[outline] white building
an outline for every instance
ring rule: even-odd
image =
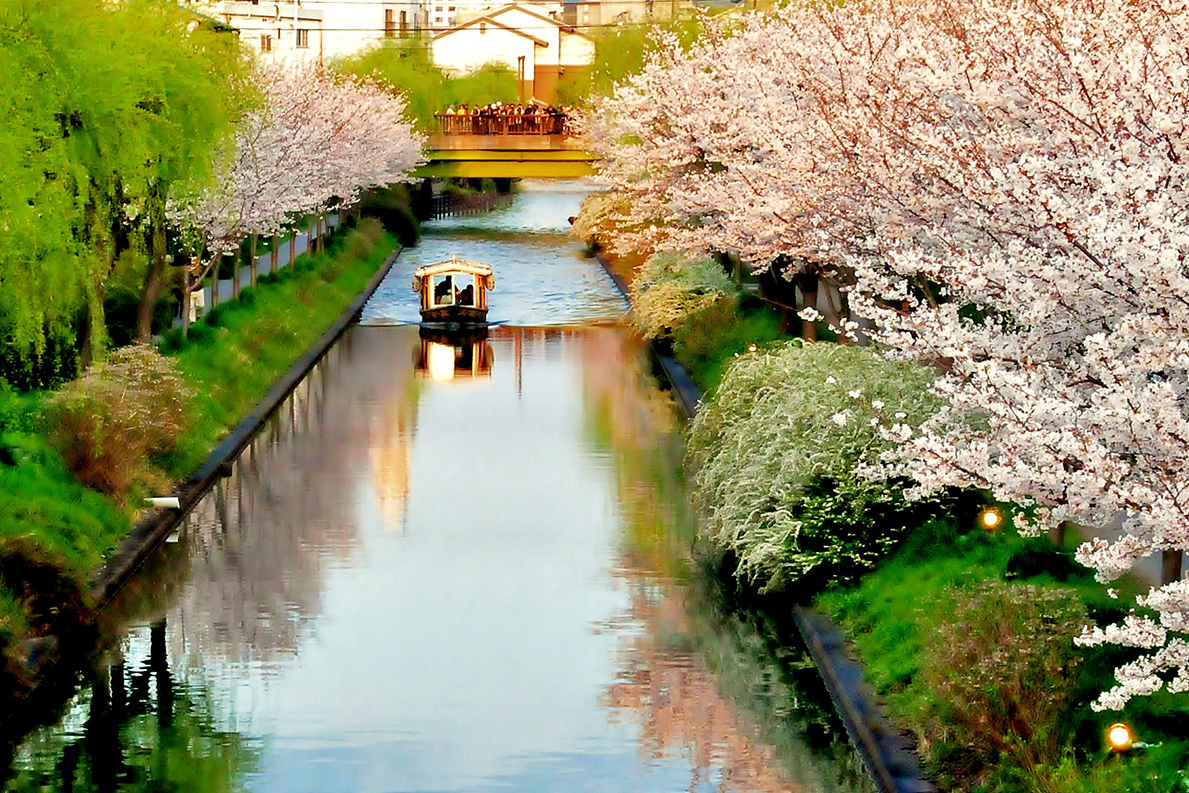
[[[207,7],[207,12],[224,23],[237,29],[242,42],[266,59],[302,57],[320,59],[324,56],[323,17],[322,11],[292,3],[270,3],[257,0],[226,0]]]
[[[434,63],[445,71],[459,75],[493,63],[505,66],[519,76],[521,96],[525,101],[531,97],[547,103],[555,101],[558,84],[573,78],[589,67],[594,57],[594,43],[588,36],[550,16],[548,4],[514,3],[487,11],[482,11],[452,28],[434,35],[430,45]]]
[[[351,55],[369,46],[380,44],[387,39],[419,38],[428,25],[422,0],[301,0],[303,6],[323,12],[327,58]]]
[[[419,38],[428,25],[422,0],[290,0],[286,2],[269,2],[265,0],[224,0],[220,2],[201,3],[211,15],[239,30],[243,41],[266,58],[289,57],[309,57],[322,62],[341,56],[351,55],[368,46],[380,43],[387,39]]]
[[[693,10],[692,0],[583,0],[578,2],[565,2],[560,18],[562,22],[582,29],[584,28],[667,20]]]

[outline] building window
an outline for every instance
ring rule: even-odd
[[[486,22],[480,22],[479,27],[479,31],[481,35],[485,34],[486,30]]]
[[[384,24],[384,29],[385,37],[389,38],[393,38],[396,34],[395,11],[391,9],[386,9],[384,12],[385,17]]]
[[[261,35],[260,45],[261,45],[261,53],[268,53],[272,51],[272,35]]]
[[[407,15],[407,11],[400,11],[400,32],[401,38],[407,38],[409,28]]]
[[[309,48],[309,29],[298,29],[296,32],[296,48]]]

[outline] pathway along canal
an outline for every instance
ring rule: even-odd
[[[104,645],[61,706],[10,750],[7,790],[371,791],[847,791],[867,789],[850,750],[835,737],[825,696],[804,694],[817,675],[799,653],[777,647],[759,619],[721,609],[688,561],[692,530],[679,477],[681,429],[670,400],[657,389],[640,344],[615,324],[625,307],[605,273],[562,235],[586,188],[550,183],[529,185],[511,210],[432,225],[421,247],[406,252],[365,313],[294,393],[222,480],[104,614]],[[506,322],[473,346],[447,347],[419,335],[409,277],[415,265],[453,254],[490,261],[498,272],[491,319]]]

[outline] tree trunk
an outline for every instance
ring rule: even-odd
[[[191,302],[190,267],[188,263],[180,268],[182,279],[182,337],[184,341],[188,336],[188,330],[190,322]]]
[[[153,316],[165,282],[165,273],[167,268],[165,227],[163,218],[154,217],[151,221],[151,227],[148,236],[148,244],[149,264],[137,313],[136,340],[141,343],[148,343],[151,337]]]
[[[295,229],[290,238],[288,265],[291,266],[294,264],[296,256],[295,248],[297,233]]]
[[[1064,521],[1050,528],[1048,534],[1050,541],[1055,545],[1059,547],[1064,546],[1068,522]]]
[[[211,310],[219,305],[219,272],[220,256],[216,256],[213,261],[211,267],[212,274],[211,299]]]
[[[272,243],[270,254],[270,273],[274,274],[277,272],[279,264],[279,253],[282,242],[279,236],[274,235],[271,239]]]
[[[257,233],[250,235],[250,285],[256,288],[258,273],[258,255],[257,251],[258,237]]]
[[[803,307],[817,309],[817,305],[819,282],[819,275],[815,272],[803,272],[796,275],[795,282],[801,293]],[[810,341],[815,341],[817,331],[815,322],[803,321],[803,338]]]
[[[237,251],[234,257],[232,277],[232,298],[238,301],[240,290],[240,283],[241,264],[242,256],[240,251]]]
[[[102,334],[98,329],[104,327],[102,297],[95,295],[89,295],[84,310],[78,340],[79,364],[80,371],[85,371],[100,357],[102,349]]]
[[[1161,578],[1162,584],[1167,584],[1181,579],[1183,575],[1183,564],[1184,552],[1180,550],[1164,550],[1162,553],[1162,574]]]

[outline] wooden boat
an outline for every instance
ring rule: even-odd
[[[413,290],[420,294],[420,311],[423,325],[450,328],[485,327],[488,308],[486,292],[494,288],[494,274],[490,265],[454,257],[449,261],[442,261],[420,267],[415,270],[412,285]]]

